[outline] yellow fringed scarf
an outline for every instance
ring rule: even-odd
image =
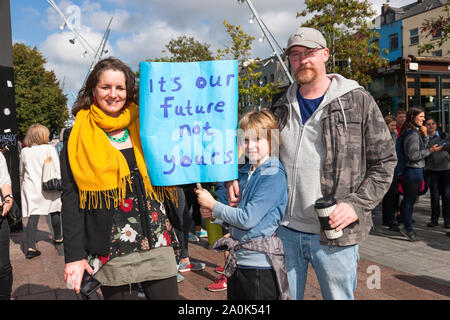
[[[126,195],[126,184],[128,183],[131,189],[130,173],[127,162],[121,152],[112,146],[105,132],[128,128],[138,168],[144,182],[146,194],[152,199],[162,202],[165,197],[176,203],[177,199],[176,187],[159,187],[151,185],[143,155],[140,137],[139,124],[139,107],[131,102],[128,107],[124,109],[118,117],[112,117],[107,115],[93,103],[88,110],[83,109],[78,112],[68,142],[68,156],[71,169],[79,190],[80,209],[89,208],[101,208],[103,198],[109,210],[112,200],[114,207],[118,207]]]

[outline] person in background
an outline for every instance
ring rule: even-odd
[[[220,274],[220,277],[215,281],[212,284],[208,285],[207,289],[212,292],[216,292],[220,291],[227,290],[227,278],[224,274],[224,266],[219,266],[214,269],[216,273]],[[218,202],[228,205],[227,195],[225,185],[223,182],[215,183],[215,193]],[[222,230],[226,228],[226,232],[223,231],[224,237],[229,237],[228,227],[222,224]],[[229,251],[224,251],[224,261],[227,261],[228,257]]]
[[[40,255],[41,253],[36,247],[36,240],[37,228],[40,216],[45,215],[50,215],[51,223],[53,230],[53,240],[55,244],[60,244],[63,240],[60,211],[61,211],[61,191],[44,191],[42,188],[43,163],[49,158],[54,162],[56,168],[60,168],[59,156],[54,146],[49,144],[49,137],[50,133],[47,127],[40,124],[32,124],[27,131],[24,140],[26,147],[22,149],[20,161],[21,191],[21,200],[23,217],[29,217],[26,228],[27,245],[26,258],[31,259]]]
[[[406,111],[403,109],[400,108],[395,111],[395,115],[397,130],[397,138],[400,136],[400,132],[402,127],[405,122],[406,118]]]
[[[444,220],[444,228],[450,228],[450,155],[448,151],[450,150],[450,138],[443,132],[439,132],[437,129],[437,124],[434,118],[428,118],[425,122],[429,139],[427,147],[430,148],[434,145],[443,145],[443,150],[433,153],[426,158],[426,168],[429,179],[430,194],[431,202],[431,217],[427,227],[433,227],[438,226],[441,208],[440,203],[440,199],[442,199],[442,216]]]
[[[427,133],[427,128],[423,125],[425,118],[424,110],[418,106],[409,108],[405,122],[399,135],[403,136],[403,147],[406,163],[406,168],[401,178],[404,192],[404,196],[400,206],[400,222],[398,226],[401,234],[405,236],[408,240],[413,241],[417,240],[416,234],[413,229],[412,220],[414,205],[419,194],[420,186],[424,177],[425,158],[433,153],[441,150],[443,148],[435,144],[428,148],[429,137]]]
[[[194,211],[200,209],[195,196],[193,184],[177,186],[178,200],[178,207],[175,209],[180,220],[182,228],[181,229],[175,228],[175,229],[179,243],[179,257],[178,272],[183,273],[193,271],[202,271],[206,267],[205,263],[195,261],[189,257],[189,235],[193,220],[192,217]],[[185,278],[178,274],[178,280],[181,281]]]
[[[0,151],[0,190],[3,201],[2,200],[0,219],[0,300],[11,300],[11,295],[13,280],[13,271],[10,259],[10,231],[8,221],[6,215],[11,210],[13,203],[13,199],[10,176],[9,176],[7,164],[4,155]]]
[[[58,153],[58,155],[60,155],[63,145],[63,140],[64,132],[66,129],[67,128],[62,128],[59,135],[59,140],[56,145],[57,146],[55,146]]]
[[[194,233],[189,232],[189,241],[194,242],[199,242],[201,238],[207,238],[207,231],[203,229],[202,224],[202,218],[200,212],[200,207],[197,201],[197,198],[194,191],[195,185],[186,185],[184,189],[186,194],[189,206],[192,210],[192,220],[194,224]],[[203,185],[208,189],[210,188],[210,183]]]
[[[382,226],[388,226],[390,230],[394,231],[398,231],[398,223],[396,220],[396,212],[399,211],[398,192],[398,187],[397,180],[394,174],[393,180],[390,187],[388,191],[383,198],[382,203]],[[397,133],[396,118],[392,116],[385,117],[385,121],[393,139],[394,143],[397,139]]]
[[[64,281],[78,293],[84,272],[94,275],[101,284],[100,289],[105,300],[125,300],[138,299],[138,287],[140,283],[147,299],[178,300],[177,267],[173,247],[176,238],[170,218],[173,214],[172,208],[176,202],[176,187],[155,187],[151,183],[145,162],[140,138],[138,98],[134,72],[119,59],[109,57],[98,62],[90,73],[73,106],[72,113],[76,118],[73,128],[64,132],[64,144],[61,154],[61,172],[63,184],[62,205],[65,262]]]

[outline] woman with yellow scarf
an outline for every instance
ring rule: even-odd
[[[74,126],[64,134],[64,144],[61,154],[61,173],[63,182],[62,207],[65,259],[64,280],[78,293],[83,275],[86,271],[100,281],[103,299],[137,299],[138,283],[142,286],[147,299],[178,299],[177,266],[172,245],[176,242],[168,211],[172,210],[176,195],[174,188],[152,186],[143,156],[139,128],[139,110],[135,85],[135,77],[131,69],[118,59],[107,58],[96,64],[79,93],[71,112],[76,116]]]

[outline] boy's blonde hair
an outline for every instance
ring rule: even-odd
[[[48,128],[42,125],[37,123],[32,125],[28,128],[25,136],[24,141],[25,146],[30,147],[36,145],[48,144],[49,140],[50,133]]]
[[[264,133],[264,138],[268,140],[270,151],[270,156],[278,155],[279,146],[281,142],[279,137],[278,124],[272,112],[268,109],[264,109],[260,111],[252,111],[247,113],[243,116],[239,122],[239,128],[245,131],[249,130],[253,130],[256,137],[259,137],[262,132]]]

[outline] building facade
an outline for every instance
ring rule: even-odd
[[[392,8],[387,3],[383,5],[381,16],[376,18],[376,28],[380,35],[379,46],[381,55],[389,60],[389,66],[378,70],[373,77],[373,81],[369,86],[369,90],[378,103],[384,115],[393,114],[397,108],[407,109],[412,106],[420,106],[425,109],[426,115],[434,117],[442,125],[442,129],[449,131],[450,127],[449,107],[450,103],[450,43],[446,42],[440,47],[436,48],[431,52],[419,54],[419,46],[428,43],[439,42],[441,35],[439,31],[434,38],[425,36],[419,29],[426,20],[432,20],[445,15],[444,7],[448,0],[420,0],[400,8]]]
[[[421,8],[419,7],[412,13],[418,13],[405,17],[402,21],[402,36],[404,40],[403,43],[403,57],[414,56],[419,56],[419,46],[428,43],[437,43],[442,35],[439,31],[435,36],[428,36],[420,32],[420,27],[424,21],[435,19],[441,15],[444,15],[444,6],[440,3],[447,1],[430,1],[430,3],[423,1],[421,6],[425,11],[422,12],[417,9]],[[426,55],[441,57],[450,57],[450,42],[445,42],[442,47],[436,48],[431,52]]]

